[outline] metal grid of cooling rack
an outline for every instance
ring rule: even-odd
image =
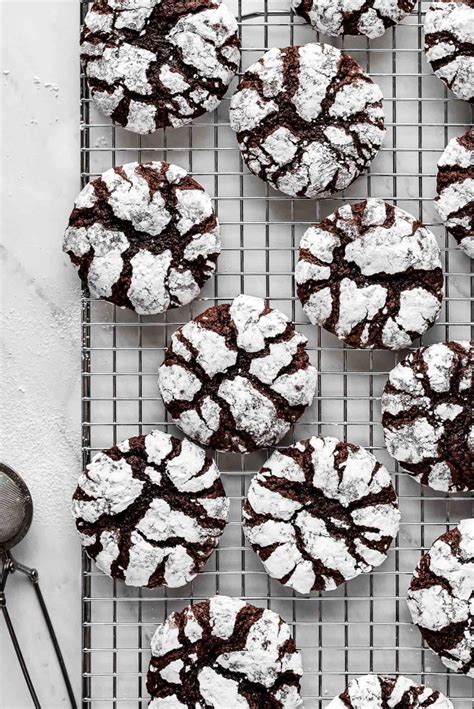
[[[231,502],[231,518],[217,551],[194,583],[177,590],[135,590],[106,578],[83,556],[82,582],[83,634],[83,707],[145,707],[148,699],[145,684],[150,638],[156,626],[172,611],[217,592],[236,595],[279,612],[290,625],[303,656],[304,674],[302,692],[306,709],[322,708],[354,676],[371,671],[406,675],[446,692],[458,709],[473,707],[472,681],[449,672],[422,643],[418,630],[411,625],[405,601],[406,588],[418,556],[437,536],[462,518],[474,515],[472,499],[462,495],[445,496],[422,488],[396,467],[384,449],[380,420],[379,398],[386,376],[398,358],[390,353],[351,350],[342,346],[335,338],[309,325],[295,296],[293,273],[299,239],[307,225],[326,215],[343,202],[371,196],[385,197],[423,219],[439,237],[447,277],[445,306],[439,321],[422,342],[470,338],[473,315],[472,262],[460,252],[437,221],[432,203],[437,160],[449,138],[462,133],[471,122],[470,107],[449,95],[424,62],[422,27],[427,3],[420,2],[415,13],[383,37],[370,43],[361,38],[325,39],[350,52],[381,86],[384,92],[387,132],[385,144],[368,173],[346,192],[326,201],[292,200],[267,187],[243,167],[228,119],[228,98],[215,113],[203,117],[189,127],[165,131],[141,138],[110,125],[90,104],[85,79],[81,76],[81,185],[107,168],[135,160],[165,159],[187,168],[213,196],[221,224],[224,247],[216,274],[193,305],[160,316],[144,318],[83,295],[82,354],[83,461],[86,465],[92,453],[121,439],[159,427],[174,432],[157,392],[156,373],[173,329],[216,302],[226,302],[240,292],[267,297],[271,305],[282,309],[308,337],[310,357],[318,370],[318,391],[313,405],[280,445],[314,434],[334,435],[362,445],[373,451],[394,475],[402,513],[402,528],[386,563],[375,573],[361,577],[330,593],[300,597],[270,579],[244,539],[240,524],[241,506],[251,475],[257,471],[270,450],[248,456],[216,455]],[[289,0],[238,0],[227,2],[238,18],[242,39],[242,65],[244,69],[267,48],[316,40],[312,30],[288,11]],[[89,4],[81,0],[81,21]]]

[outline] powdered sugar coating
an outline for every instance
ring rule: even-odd
[[[172,587],[182,586],[192,580],[203,566],[217,545],[226,523],[229,507],[216,465],[201,448],[186,440],[181,441],[156,429],[147,435],[132,438],[96,455],[80,477],[73,498],[73,511],[77,528],[87,552],[101,571],[132,586],[145,586],[151,588],[161,585]]]
[[[472,469],[474,446],[472,427],[472,377],[473,343],[453,341],[421,348],[411,353],[391,371],[382,396],[382,419],[386,445],[389,452],[418,482],[444,492],[474,491],[474,473]]]
[[[278,709],[292,709],[302,704],[300,693],[301,658],[295,647],[288,625],[274,611],[255,607],[236,598],[217,596],[171,614],[157,629],[151,641],[151,659],[147,679],[147,688],[153,699],[150,706],[194,707],[211,705],[215,709],[249,709],[268,706]]]
[[[286,194],[311,198],[328,195],[347,187],[365,170],[378,151],[384,136],[384,123],[381,90],[362,70],[354,60],[334,47],[326,44],[307,44],[300,47],[272,48],[246,71],[230,103],[230,125],[236,131],[240,150],[250,170]]]
[[[316,370],[310,364],[305,348],[307,338],[295,331],[292,324],[282,312],[268,308],[263,299],[240,294],[230,305],[214,306],[175,332],[159,371],[159,388],[166,406],[176,424],[193,440],[218,450],[246,453],[278,442],[312,402],[316,386]]]
[[[406,347],[433,324],[439,313],[443,294],[443,276],[439,248],[434,235],[410,214],[379,199],[372,198],[356,204],[343,206],[320,223],[307,229],[300,243],[300,254],[295,273],[298,295],[312,324],[322,326],[353,347],[397,350]]]
[[[382,36],[388,28],[398,24],[408,14],[413,10],[416,0],[356,0],[292,0],[292,8],[296,14],[304,18],[317,31],[331,36],[348,35],[362,35],[372,39]]]
[[[416,683],[400,674],[396,677],[370,674],[355,678],[350,681],[346,690],[328,704],[327,709],[419,709],[423,708],[444,709],[454,709],[453,704],[440,692]]]
[[[425,640],[429,646],[449,669],[474,677],[474,519],[464,519],[455,528],[439,537],[433,544],[430,550],[421,558],[415,571],[408,591],[407,602],[413,621],[419,628]]]
[[[149,0],[132,5],[126,0],[96,0],[86,16],[81,35],[81,57],[93,101],[99,110],[127,129],[140,134],[152,133],[161,127],[186,125],[195,118],[217,107],[239,66],[240,56],[237,22],[226,6],[218,0],[185,0],[178,6],[170,0]]]
[[[131,163],[108,170],[85,187],[76,200],[63,241],[63,248],[79,271],[79,275],[93,297],[106,299],[117,305],[128,307],[143,315],[154,314],[189,303],[197,296],[205,282],[214,272],[221,247],[219,228],[210,197],[198,183],[182,168],[163,162],[150,162],[145,164]]]
[[[397,499],[388,472],[369,452],[355,445],[343,443],[334,438],[312,438],[274,453],[251,482],[243,511],[245,535],[263,563],[268,574],[300,593],[307,593],[313,590],[330,590],[384,562],[388,548],[398,531],[400,516]]]
[[[474,129],[470,128],[463,136],[453,138],[448,144],[438,162],[437,189],[437,196],[435,200],[435,206],[442,220],[450,232],[467,255],[474,259]]]
[[[474,102],[474,9],[471,0],[435,0],[426,12],[424,29],[425,35],[425,46],[426,56],[431,65],[434,72],[451,90],[457,98],[470,102]]]

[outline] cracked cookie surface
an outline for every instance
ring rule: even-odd
[[[473,342],[451,341],[417,349],[411,353],[391,371],[382,396],[382,423],[388,452],[419,482],[436,490],[447,492],[474,491],[474,473],[472,465],[474,452],[474,441],[472,423]]]
[[[381,675],[369,674],[355,678],[349,682],[347,690],[330,702],[326,709],[370,709],[430,709],[454,709],[453,704],[438,690],[434,690],[426,686],[417,684],[402,675],[395,677]]]
[[[253,477],[243,509],[245,535],[262,561],[268,574],[283,584],[301,593],[331,590],[364,572],[368,572],[385,561],[388,549],[398,531],[400,516],[397,497],[388,472],[368,451],[356,445],[344,443],[333,437],[312,437],[293,446],[274,452],[257,475]]]
[[[151,133],[162,127],[186,125],[196,118],[218,106],[239,66],[240,58],[240,45],[237,22],[226,6],[218,0],[131,0],[96,0],[86,16],[81,34],[81,58],[93,101],[100,111],[128,130],[141,134]]]
[[[375,348],[397,350],[408,346],[434,323],[440,311],[444,289],[444,281],[439,248],[434,235],[418,220],[403,210],[378,199],[373,198],[353,205],[345,205],[318,224],[310,227],[303,236],[295,275],[298,296],[308,317],[313,324],[320,325],[346,343],[357,348]]]
[[[230,125],[236,133],[240,150],[249,170],[272,186],[288,195],[313,198],[328,195],[348,187],[369,165],[381,146],[385,132],[381,90],[351,57],[331,45],[314,43],[300,46],[271,49],[246,70],[230,103]]]
[[[355,0],[303,0],[292,0],[292,8],[296,14],[304,18],[315,30],[332,36],[347,35],[361,35],[373,39],[382,36],[387,29],[397,24],[407,16],[414,8],[416,0]]]
[[[472,103],[474,99],[474,5],[472,0],[435,0],[426,12],[424,28],[426,57],[436,75],[449,87],[456,97]]]
[[[151,641],[151,658],[147,679],[147,688],[152,697],[149,709],[214,707],[214,709],[291,709],[302,704],[300,693],[300,678],[302,674],[301,656],[296,649],[289,627],[275,612],[248,604],[239,599],[219,595],[171,614],[157,629]]]
[[[240,295],[229,305],[223,304],[212,307],[173,333],[164,361],[159,370],[159,387],[164,402],[176,425],[188,436],[195,441],[220,451],[247,453],[277,443],[312,402],[316,386],[316,370],[310,365],[306,348],[307,338],[296,331],[286,315],[267,306],[262,298]]]
[[[474,519],[464,519],[453,529],[439,537],[433,544],[428,552],[422,556],[414,573],[407,595],[407,602],[413,621],[418,627],[424,639],[433,652],[438,655],[443,664],[451,670],[474,677]]]
[[[114,578],[124,580],[127,585],[152,588],[159,586],[179,587],[191,581],[205,564],[217,545],[227,520],[229,505],[216,464],[196,445],[186,440],[180,440],[155,429],[149,434],[128,439],[107,450],[98,453],[80,477],[73,498],[73,511],[77,528],[86,551],[101,571]]]
[[[456,240],[462,250],[469,256],[474,259],[474,129],[470,128],[463,136],[453,138],[448,144],[438,163],[437,186],[437,196],[434,203],[437,210],[446,227]]]
[[[221,247],[219,228],[210,197],[198,183],[182,168],[165,162],[150,162],[145,164],[131,163],[110,169],[86,185],[77,198],[63,240],[63,249],[70,257],[82,281],[93,297],[105,299],[121,307],[127,307],[142,315],[154,314],[189,303],[198,295],[203,285],[214,272]]]

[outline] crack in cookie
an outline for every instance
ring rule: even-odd
[[[73,498],[73,511],[77,528],[86,551],[101,571],[114,578],[124,580],[127,585],[152,588],[159,586],[179,587],[191,581],[203,567],[216,547],[226,524],[229,506],[216,464],[196,445],[186,440],[182,441],[155,429],[149,434],[131,438],[97,454],[80,477]]]
[[[168,0],[141,0],[135,3],[124,0],[96,0],[86,16],[81,34],[81,59],[93,101],[100,111],[128,130],[141,134],[151,133],[162,127],[186,125],[196,118],[218,106],[239,67],[240,59],[240,45],[237,22],[226,6],[218,0],[182,0],[178,3]]]
[[[295,274],[298,296],[308,317],[313,324],[320,325],[346,343],[357,348],[398,350],[409,346],[415,338],[423,334],[435,321],[440,311],[444,290],[444,281],[439,248],[434,235],[419,221],[403,210],[378,199],[372,198],[353,205],[345,205],[318,224],[311,227],[304,234],[300,244],[300,253]]]
[[[350,681],[346,690],[330,702],[326,709],[378,709],[430,709],[454,709],[453,704],[441,692],[416,683],[401,675],[394,677],[372,674],[368,674],[354,679]]]
[[[242,155],[250,171],[287,195],[311,198],[328,195],[348,187],[369,165],[381,146],[385,133],[381,90],[350,56],[327,44],[308,44],[301,46],[271,49],[246,70],[230,103],[230,126],[235,131]]]
[[[369,572],[384,561],[389,547],[398,532],[400,516],[397,497],[388,472],[368,451],[355,445],[341,442],[334,438],[312,437],[293,446],[273,453],[257,475],[253,477],[243,509],[244,533],[263,563],[268,575],[300,593],[331,590],[364,572]]]
[[[464,519],[453,529],[438,538],[427,553],[422,556],[414,573],[407,595],[407,602],[413,621],[418,627],[424,639],[430,648],[449,669],[474,677],[474,519]]]
[[[472,423],[472,379],[473,343],[451,341],[417,349],[410,354],[391,371],[382,396],[382,423],[388,452],[419,482],[436,490],[447,492],[474,491],[474,474],[472,466],[474,447]]]
[[[224,304],[212,307],[176,331],[159,370],[159,387],[165,405],[177,426],[193,440],[220,451],[247,453],[277,443],[300,417],[313,399],[316,386],[316,370],[310,365],[306,347],[307,340],[280,311],[270,309],[262,298],[240,295],[230,305]]]
[[[211,707],[223,709],[292,709],[301,705],[300,682],[302,667],[301,657],[296,648],[288,625],[273,611],[256,607],[238,599],[219,595],[171,614],[157,629],[151,641],[151,658],[147,679],[147,688],[152,697],[149,709]]]

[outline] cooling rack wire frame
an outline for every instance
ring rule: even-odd
[[[472,338],[473,305],[472,264],[440,225],[432,204],[438,158],[450,138],[463,133],[471,122],[471,108],[448,93],[426,63],[423,50],[423,21],[428,2],[419,2],[415,13],[383,37],[369,43],[364,38],[325,39],[349,52],[383,88],[387,138],[369,173],[336,197],[320,201],[291,199],[269,188],[243,166],[228,120],[228,97],[217,110],[189,126],[140,137],[115,127],[92,108],[85,80],[81,75],[81,187],[106,168],[136,160],[166,159],[188,169],[214,198],[225,244],[216,273],[193,304],[161,316],[143,317],[82,295],[82,419],[83,465],[97,451],[129,436],[147,432],[155,427],[174,432],[157,392],[156,372],[173,330],[214,303],[228,301],[239,292],[266,297],[271,305],[284,311],[308,338],[310,358],[318,370],[318,392],[312,406],[280,445],[316,434],[333,435],[367,447],[391,470],[400,499],[402,521],[400,533],[385,564],[377,571],[355,579],[334,592],[300,597],[269,578],[242,535],[241,507],[250,479],[271,451],[245,456],[216,454],[231,505],[231,517],[218,549],[194,583],[179,589],[135,590],[104,576],[82,555],[82,707],[146,707],[148,698],[145,686],[151,636],[157,624],[172,611],[217,592],[234,595],[278,612],[291,626],[304,663],[302,690],[305,709],[322,709],[353,677],[370,671],[406,675],[446,692],[457,709],[473,708],[473,682],[448,671],[422,643],[419,631],[411,624],[405,600],[409,578],[421,552],[440,534],[465,517],[474,516],[472,496],[439,494],[420,486],[396,466],[384,449],[380,418],[380,395],[387,374],[401,356],[386,352],[354,351],[308,323],[295,294],[294,271],[298,243],[304,229],[345,202],[373,196],[386,198],[420,217],[436,234],[442,248],[446,277],[446,297],[440,321],[423,337],[423,343]],[[242,39],[242,68],[246,68],[268,48],[317,40],[316,35],[303,21],[289,13],[289,0],[228,0],[238,20]],[[89,4],[80,0],[81,22]]]

